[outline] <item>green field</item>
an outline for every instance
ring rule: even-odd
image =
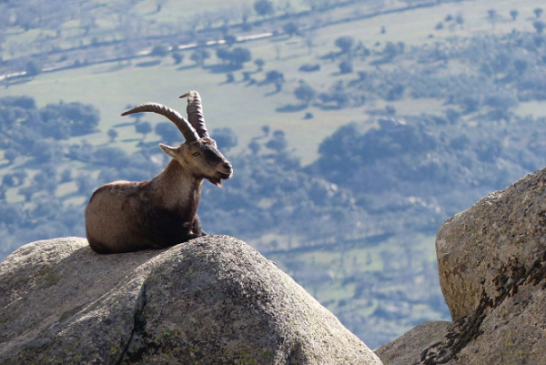
[[[179,109],[184,109],[184,102],[178,99],[178,95],[195,88],[202,94],[207,118],[211,128],[230,127],[239,135],[239,148],[244,148],[252,137],[260,135],[260,128],[265,125],[285,131],[291,146],[306,164],[317,158],[318,144],[340,126],[352,121],[366,121],[365,111],[383,108],[386,103],[382,101],[371,101],[362,108],[352,108],[337,110],[322,110],[312,106],[302,111],[290,113],[276,113],[275,109],[290,104],[298,104],[292,93],[300,80],[304,80],[319,90],[326,88],[335,80],[349,80],[355,78],[354,74],[338,76],[337,62],[321,62],[321,73],[305,74],[297,70],[302,64],[317,62],[317,58],[335,50],[334,40],[343,35],[352,36],[373,50],[376,42],[384,43],[388,41],[415,44],[432,43],[442,37],[466,37],[493,30],[487,18],[487,9],[494,8],[499,15],[494,32],[507,32],[514,28],[530,31],[532,27],[531,14],[537,2],[529,0],[520,1],[517,6],[521,15],[515,23],[510,19],[508,13],[513,7],[513,2],[485,0],[477,2],[448,3],[438,6],[396,13],[324,27],[314,32],[315,47],[310,52],[301,37],[288,38],[284,36],[241,44],[251,50],[253,59],[262,58],[265,62],[264,71],[251,76],[260,82],[268,70],[279,70],[284,73],[286,82],[282,92],[268,96],[274,89],[273,85],[249,86],[242,80],[242,71],[254,72],[257,67],[250,61],[244,68],[235,72],[236,83],[226,84],[225,73],[215,73],[211,66],[220,64],[213,54],[204,69],[193,67],[187,51],[183,67],[175,66],[170,58],[163,59],[161,64],[147,67],[137,66],[152,59],[140,59],[129,64],[113,63],[43,74],[33,79],[1,89],[0,96],[15,95],[30,95],[41,105],[48,103],[79,101],[96,105],[101,111],[101,133],[84,137],[94,145],[107,142],[106,130],[127,121],[119,116],[128,104],[135,104],[147,101],[157,101]],[[405,98],[392,104],[400,114],[438,113],[445,107],[437,100]],[[448,14],[460,14],[465,17],[464,27],[451,30],[434,31],[434,26]],[[120,139],[134,141],[123,143],[123,147],[132,150],[138,138],[132,126],[119,127]],[[361,61],[354,61],[356,71],[370,69],[369,60]],[[312,112],[315,119],[303,120],[305,112]],[[386,34],[379,34],[380,26],[389,24]],[[165,10],[177,8],[172,1],[165,4]],[[528,114],[524,104],[517,111],[523,115]],[[143,2],[138,7],[152,6],[151,2]],[[347,7],[333,10],[347,12]],[[158,118],[145,117],[152,121]],[[357,9],[365,5],[354,5]],[[147,140],[154,140],[152,134]]]

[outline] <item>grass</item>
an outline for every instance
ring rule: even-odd
[[[345,325],[367,343],[375,343],[365,329],[354,323],[367,323],[366,328],[372,325],[393,336],[400,335],[415,326],[415,321],[438,320],[450,320],[444,313],[438,312],[438,308],[432,309],[425,300],[431,297],[441,297],[440,290],[436,273],[431,276],[431,268],[435,266],[436,258],[434,241],[435,237],[431,235],[418,235],[411,238],[394,237],[369,248],[363,246],[345,250],[341,246],[336,251],[318,251],[303,253],[274,254],[268,257],[277,263],[279,267],[290,275],[312,295],[342,320]],[[379,308],[397,312],[399,306],[412,313],[409,317],[403,314],[397,319],[385,319],[373,314]],[[413,256],[411,267],[407,266],[405,257],[409,246]],[[378,285],[374,275],[382,275],[381,285]],[[358,285],[365,288],[364,294],[357,291]],[[364,277],[372,281],[367,283]]]

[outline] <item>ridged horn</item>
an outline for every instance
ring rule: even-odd
[[[202,138],[209,138],[209,134],[206,127],[200,95],[197,91],[191,91],[179,97],[181,98],[188,97],[187,111],[189,123],[194,127],[198,134]]]
[[[187,142],[192,142],[198,140],[199,136],[196,131],[189,122],[176,111],[168,107],[158,103],[149,102],[137,106],[121,114],[123,116],[143,112],[152,112],[163,116],[167,118],[173,122],[184,136]]]

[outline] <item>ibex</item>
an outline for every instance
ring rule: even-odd
[[[124,112],[122,116],[142,112],[151,112],[159,114],[171,120],[179,129],[186,141],[177,147],[158,144],[163,152],[172,158],[167,167],[151,180],[142,182],[116,181],[99,187],[92,195],[85,211],[86,233],[91,248],[98,253],[117,253],[169,247],[206,234],[201,229],[200,219],[196,213],[200,199],[203,180],[207,179],[221,188],[223,179],[229,179],[233,172],[231,163],[220,153],[214,140],[210,138],[205,123],[199,94],[195,90],[181,96],[188,97],[187,120],[176,111],[163,105],[155,103],[146,103]]]

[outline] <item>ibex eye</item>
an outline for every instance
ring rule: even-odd
[[[194,152],[192,155],[196,157],[201,155],[200,152]]]

